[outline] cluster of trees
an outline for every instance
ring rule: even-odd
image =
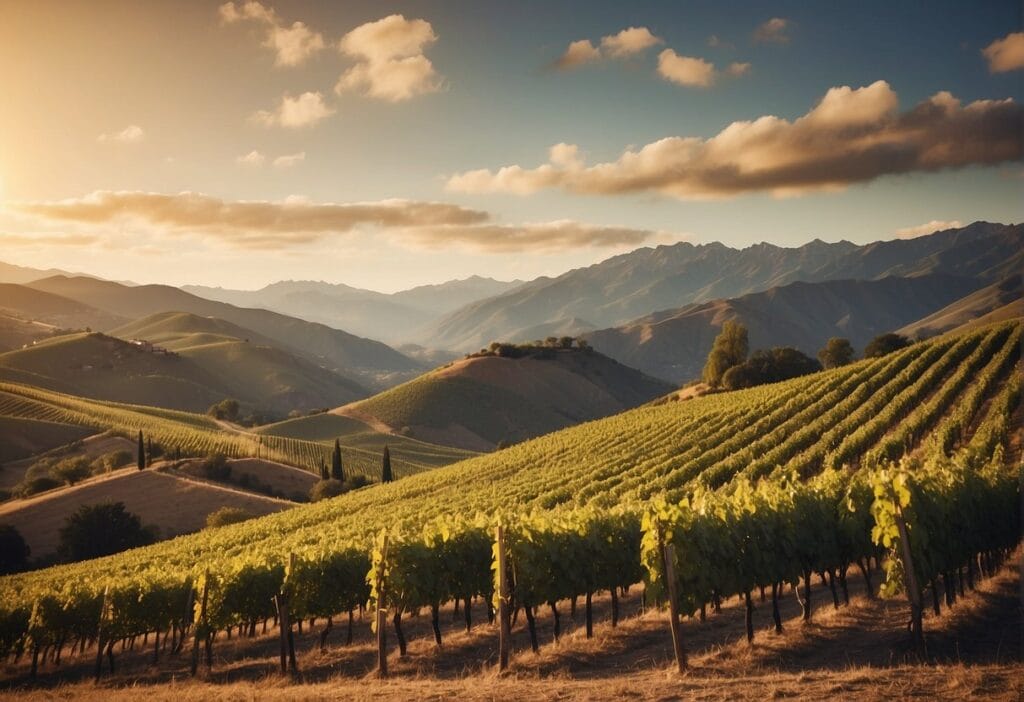
[[[91,476],[109,472],[130,464],[133,460],[132,453],[124,450],[118,450],[94,457],[80,455],[61,458],[60,456],[48,456],[41,458],[31,465],[25,472],[24,478],[7,493],[3,498],[14,497],[24,498],[64,485],[71,486]]]
[[[153,543],[158,539],[158,528],[154,525],[143,525],[139,517],[127,511],[123,502],[109,502],[90,505],[83,505],[74,513],[68,517],[60,530],[58,552],[62,560],[72,562],[105,556],[132,548]]]
[[[238,400],[227,398],[213,405],[207,410],[207,414],[219,420],[236,421],[239,417],[240,406]]]
[[[489,347],[478,352],[466,355],[466,358],[473,358],[495,356],[506,358],[512,358],[533,357],[543,359],[555,358],[555,351],[575,349],[586,352],[591,352],[592,348],[585,339],[568,336],[557,337],[551,336],[544,340],[536,340],[530,343],[515,344],[508,342],[492,342]]]
[[[758,350],[750,355],[747,329],[740,323],[727,320],[716,338],[703,370],[702,380],[710,386],[732,390],[785,380],[821,370],[835,368],[849,364],[855,359],[855,351],[849,340],[841,337],[832,337],[818,353],[816,361],[795,348],[789,347],[777,347],[766,350]],[[898,334],[888,332],[873,339],[865,348],[864,357],[870,358],[882,356],[910,345],[910,340]]]
[[[340,440],[336,439],[332,453],[330,468],[322,460],[319,469],[320,480],[311,489],[309,497],[314,502],[337,496],[358,488],[371,484],[371,480],[364,475],[358,474],[346,475],[343,465]],[[391,464],[389,447],[385,444],[382,455],[380,483],[388,483],[394,481],[394,476]]]

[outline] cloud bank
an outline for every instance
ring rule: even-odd
[[[325,46],[322,35],[309,29],[303,22],[296,21],[290,27],[278,16],[274,9],[255,1],[239,2],[226,2],[219,7],[219,13],[222,23],[232,24],[244,21],[252,21],[262,26],[266,33],[263,45],[275,52],[275,65],[292,67],[300,65]]]
[[[769,115],[750,121],[735,121],[711,138],[673,136],[624,152],[617,160],[588,166],[579,157],[576,145],[560,144],[552,148],[547,163],[532,169],[513,164],[496,170],[482,169],[455,174],[447,181],[448,190],[471,193],[506,192],[526,195],[550,187],[583,194],[657,193],[683,199],[724,198],[752,192],[767,192],[779,197],[819,190],[833,190],[893,174],[923,172],[1019,160],[1022,156],[1022,107],[1011,99],[981,100],[964,105],[948,92],[940,92],[905,112],[898,112],[898,97],[886,81],[855,89],[846,86],[831,88],[811,111],[792,121]]]
[[[420,19],[407,20],[403,15],[395,14],[357,27],[344,36],[339,43],[340,53],[357,60],[356,64],[343,73],[335,87],[336,92],[358,91],[375,98],[391,102],[398,102],[410,99],[418,95],[435,92],[441,89],[443,82],[431,62],[424,54],[425,49],[437,41],[437,37],[428,21]]]
[[[280,250],[314,243],[330,235],[346,234],[364,226],[387,230],[406,244],[431,249],[453,246],[497,254],[525,251],[547,253],[585,247],[604,248],[641,245],[646,242],[663,240],[667,234],[650,230],[597,226],[566,220],[518,225],[494,223],[488,213],[447,203],[397,200],[357,203],[314,203],[297,197],[281,201],[232,201],[192,192],[166,194],[137,191],[97,191],[83,197],[65,200],[13,203],[6,205],[14,212],[36,218],[51,225],[84,224],[86,231],[75,234],[75,243],[83,244],[96,240],[94,228],[126,223],[140,225],[154,234],[172,237],[199,236],[236,249]],[[66,236],[50,243],[73,243]],[[43,243],[39,237],[32,237],[30,242]]]

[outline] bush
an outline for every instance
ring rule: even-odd
[[[864,352],[864,357],[869,358],[878,357],[909,346],[911,342],[908,338],[898,334],[893,333],[889,333],[878,336],[868,343]]]
[[[85,457],[79,457],[77,458],[67,459],[58,463],[50,468],[50,475],[56,480],[58,480],[70,486],[86,478],[91,476],[92,472],[89,459]]]
[[[67,519],[59,531],[60,540],[58,551],[65,561],[78,561],[107,555],[155,542],[158,530],[153,526],[143,527],[139,517],[127,511],[122,501],[82,506]]]
[[[239,413],[239,404],[237,400],[227,398],[213,405],[208,409],[207,414],[217,419],[232,421],[237,420]]]
[[[321,480],[314,484],[310,491],[309,497],[312,502],[317,502],[324,499],[328,499],[343,494],[351,488],[345,482],[334,479],[328,479],[326,480]]]
[[[349,490],[352,490],[364,487],[368,485],[372,484],[372,480],[366,476],[361,474],[356,474],[349,477],[346,482]]]
[[[14,490],[14,494],[22,499],[26,497],[59,487],[63,484],[48,475],[34,478],[27,478],[16,486]]]
[[[231,476],[231,466],[228,464],[226,456],[222,454],[213,454],[205,459],[201,465],[200,470],[203,476],[209,479],[222,482],[226,482],[230,480]]]
[[[248,520],[256,516],[242,508],[225,506],[209,514],[206,519],[205,528],[215,528]]]
[[[721,382],[726,389],[733,390],[782,381],[822,370],[820,363],[792,347],[777,347],[766,351],[756,351],[746,362],[730,368],[722,377]]]
[[[118,450],[103,455],[96,458],[92,464],[93,474],[110,472],[129,465],[135,462],[135,458],[131,452],[126,450]]]
[[[15,527],[5,524],[0,524],[0,576],[24,570],[27,565],[30,549]]]

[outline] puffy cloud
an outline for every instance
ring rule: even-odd
[[[110,133],[102,133],[97,137],[97,141],[103,142],[136,143],[142,141],[145,136],[144,129],[137,125],[132,124],[119,131]]]
[[[314,125],[334,113],[334,109],[325,104],[321,92],[305,92],[297,97],[283,96],[280,104],[276,110],[272,111],[260,110],[253,114],[250,119],[254,122],[265,126],[280,126],[288,128],[300,128]]]
[[[233,247],[273,249],[314,242],[329,234],[345,233],[363,225],[387,228],[405,228],[454,225],[473,225],[488,221],[487,213],[445,203],[395,200],[362,203],[320,204],[296,198],[276,202],[264,201],[230,201],[198,193],[165,194],[136,191],[98,191],[81,198],[55,201],[6,203],[10,210],[51,222],[68,222],[83,225],[104,225],[125,220],[137,222],[159,232],[174,235],[192,234],[206,236]]]
[[[263,165],[266,159],[265,155],[256,150],[252,150],[247,154],[237,157],[236,162],[242,165],[254,167],[259,167]]]
[[[404,232],[403,237],[408,243],[425,248],[445,248],[456,245],[488,253],[510,253],[528,250],[532,253],[563,251],[582,247],[609,248],[625,246],[636,247],[656,237],[658,233],[648,230],[614,227],[593,226],[569,220],[559,220],[550,222],[518,225],[484,224],[461,226],[422,227]]]
[[[663,40],[655,36],[645,27],[631,27],[622,30],[616,34],[603,37],[601,41],[602,53],[612,58],[623,58],[642,52],[651,47],[663,43]]]
[[[571,42],[565,52],[555,63],[556,68],[566,69],[596,61],[601,58],[601,52],[588,38]]]
[[[435,70],[432,63],[422,52],[438,39],[430,23],[421,19],[408,20],[402,15],[396,14],[358,26],[341,39],[339,49],[345,55],[357,59],[357,63],[341,76],[335,87],[337,93],[353,90],[362,91],[369,96],[392,102],[404,101],[421,94],[436,92],[442,88],[442,80]]]
[[[293,154],[278,156],[273,161],[273,166],[280,168],[286,168],[291,167],[303,161],[304,161],[306,155],[304,151]]]
[[[740,77],[748,74],[751,69],[751,64],[748,62],[732,62],[725,70],[726,74],[732,77]]]
[[[676,84],[693,87],[710,87],[716,79],[716,70],[713,64],[701,58],[681,56],[671,49],[665,49],[658,56],[657,72],[665,79]]]
[[[555,68],[566,69],[596,61],[602,58],[610,58],[623,59],[643,52],[655,45],[662,44],[663,40],[656,36],[646,27],[630,27],[611,35],[604,36],[600,41],[600,49],[587,38],[571,42],[566,50],[554,64]]]
[[[904,239],[909,239],[949,229],[960,228],[964,226],[962,222],[958,220],[952,220],[948,221],[940,220],[933,220],[926,223],[910,227],[898,229],[894,232],[895,238]]]
[[[784,44],[789,42],[790,38],[787,32],[792,28],[792,22],[787,19],[775,17],[768,20],[757,27],[753,33],[753,37],[756,42],[763,43],[767,43]]]
[[[1006,37],[994,41],[986,47],[981,52],[988,62],[990,72],[995,73],[1024,69],[1024,32],[1009,33]]]
[[[964,105],[947,92],[941,92],[901,114],[896,94],[884,80],[862,88],[838,87],[830,89],[816,107],[792,122],[772,115],[733,123],[711,138],[671,136],[623,153],[617,160],[588,166],[580,160],[553,159],[534,169],[513,165],[493,171],[486,169],[454,174],[446,184],[452,191],[530,193],[546,188],[560,188],[574,193],[603,194],[653,192],[684,199],[724,198],[748,192],[768,192],[779,197],[817,190],[833,190],[889,175],[1021,160],[1023,109],[1011,99],[977,101]],[[568,146],[559,145],[559,153],[577,153]]]
[[[296,66],[302,64],[311,56],[326,47],[322,35],[309,29],[303,22],[297,21],[290,26],[283,22],[273,9],[258,2],[250,1],[242,3],[226,2],[218,8],[222,23],[231,24],[247,20],[261,24],[265,28],[266,36],[263,45],[275,51],[275,64],[279,66]]]

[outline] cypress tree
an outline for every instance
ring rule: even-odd
[[[143,470],[146,465],[146,461],[145,448],[143,440],[143,434],[141,430],[139,430],[138,435],[137,458],[137,466],[138,470]]]
[[[147,449],[146,453],[147,455],[146,466],[151,466],[153,458],[153,451],[152,440],[149,436],[146,443]]]
[[[344,481],[345,478],[343,470],[340,444],[339,439],[336,439],[334,446],[332,457],[330,477],[335,480]]]
[[[326,463],[321,455],[320,459],[319,470],[320,480],[326,480],[330,477],[328,471]]]
[[[382,463],[381,478],[381,483],[388,483],[393,481],[393,477],[391,465],[389,449],[386,444],[383,451]]]

